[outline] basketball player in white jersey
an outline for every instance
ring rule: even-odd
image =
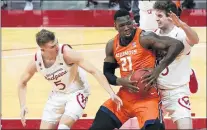
[[[150,31],[157,29],[158,25],[157,27],[157,23],[155,17],[155,13],[153,9],[153,4],[156,2],[152,0],[139,0],[140,20],[140,28],[144,30],[152,30]]]
[[[41,122],[40,129],[55,129],[57,124],[59,123],[58,129],[70,129],[75,122],[77,120],[81,117],[84,109],[86,105],[89,94],[89,86],[86,80],[85,71],[91,73],[97,80],[106,90],[110,95],[113,101],[118,105],[117,108],[118,110],[122,104],[121,100],[113,91],[107,81],[104,75],[91,64],[84,60],[82,56],[78,53],[76,51],[72,50],[70,46],[66,44],[64,45],[59,44],[53,32],[44,29],[36,34],[36,41],[39,46],[39,49],[31,61],[22,75],[19,83],[18,90],[20,104],[21,110],[21,120],[24,127],[26,125],[25,114],[27,113],[26,100],[26,91],[27,83],[32,77],[36,72],[40,72],[44,77],[47,80],[52,84],[53,88],[48,100],[43,111],[42,121]]]
[[[159,35],[164,36],[168,36],[179,40],[183,42],[184,46],[184,50],[180,54],[160,75],[157,81],[160,91],[163,109],[165,114],[166,111],[171,118],[176,124],[178,129],[193,129],[191,115],[191,110],[189,98],[190,94],[189,86],[190,76],[192,72],[190,65],[190,57],[191,47],[199,42],[199,38],[195,31],[192,30],[187,24],[183,22],[175,15],[177,11],[176,5],[170,0],[167,1],[159,1],[155,2],[154,7],[156,16],[156,20],[158,24],[158,28],[155,32]],[[164,52],[158,53],[158,58],[164,58]],[[158,59],[158,62],[162,62],[162,60]]]

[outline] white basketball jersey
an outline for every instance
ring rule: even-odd
[[[191,46],[187,43],[186,39],[186,35],[184,31],[182,29],[175,26],[171,32],[166,35],[161,35],[160,33],[160,29],[156,30],[156,33],[159,35],[164,36],[168,36],[176,39],[181,41],[184,45],[184,49],[176,58],[167,68],[163,70],[158,79],[158,84],[159,84],[161,89],[172,89],[186,84],[189,83],[191,71],[190,62],[190,56]],[[161,60],[160,62],[162,62]]]
[[[156,1],[150,1],[144,0],[146,1],[139,1],[140,17],[140,28],[146,30],[154,30],[158,28],[157,21],[156,23],[155,11],[153,10],[153,6],[155,2]]]
[[[75,64],[67,65],[64,60],[63,55],[63,49],[65,45],[67,46],[67,44],[62,45],[63,44],[59,44],[59,49],[58,54],[56,58],[56,60],[52,66],[48,68],[45,67],[44,64],[42,57],[41,50],[39,49],[35,55],[35,60],[37,69],[45,78],[47,80],[51,83],[53,87],[53,91],[63,92],[64,93],[68,93],[76,91],[82,89],[89,89],[89,86],[86,78],[86,74],[84,70],[76,65]]]

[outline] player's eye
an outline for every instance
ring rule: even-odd
[[[131,25],[131,23],[133,22],[129,21],[125,24],[130,25]]]
[[[120,24],[119,27],[121,27],[125,26],[125,24]]]
[[[51,49],[56,47],[56,45],[53,45],[51,48]]]

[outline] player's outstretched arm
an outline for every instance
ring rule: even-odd
[[[76,64],[94,76],[100,84],[110,95],[113,101],[114,100],[117,104],[119,109],[122,104],[122,100],[116,95],[111,87],[108,82],[106,78],[102,73],[100,70],[99,70],[93,65],[84,59],[81,54],[73,50],[68,47],[64,47],[64,52],[63,50],[64,58],[65,62],[68,64],[74,63]]]
[[[36,65],[35,66],[35,62],[33,59],[28,65],[25,70],[21,76],[20,81],[19,79],[18,89],[18,93],[20,105],[21,111],[21,120],[24,127],[26,125],[25,116],[26,112],[27,114],[26,101],[26,92],[27,82],[31,79],[35,72],[37,72]]]
[[[156,80],[161,72],[171,63],[175,60],[177,56],[181,53],[184,48],[184,44],[178,40],[175,39],[170,37],[164,36],[159,36],[156,34],[152,32],[142,32],[140,39],[140,43],[144,48],[149,49],[158,50],[162,50],[167,52],[166,56],[164,57],[161,63],[157,66],[156,67],[151,75],[147,77],[147,76],[142,78],[147,78],[142,82],[146,81],[150,82],[148,83],[150,84]]]
[[[115,70],[118,66],[117,62],[114,57],[113,50],[113,41],[114,43],[113,39],[111,40],[107,43],[105,51],[106,55],[105,60],[104,58],[104,63],[103,70],[104,74],[106,77],[109,83],[113,85],[121,85],[125,87],[129,87],[127,88],[129,89],[133,92],[136,92],[140,89],[134,85],[138,82],[137,81],[133,81],[129,80],[131,75],[127,75],[129,76],[125,78],[120,78],[115,76]]]
[[[182,28],[186,35],[186,39],[187,43],[191,45],[192,47],[195,43],[196,45],[199,41],[199,38],[196,32],[184,22],[179,19],[173,12],[170,12],[169,15],[175,25],[181,28]]]

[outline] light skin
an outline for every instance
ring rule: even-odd
[[[161,29],[161,33],[169,33],[173,28],[175,26],[179,27],[183,29],[186,35],[186,40],[189,45],[193,46],[195,44],[199,43],[199,39],[197,33],[189,27],[186,23],[182,21],[172,12],[168,13],[169,17],[166,16],[165,11],[160,10],[156,10],[155,15],[156,13],[156,19],[158,23],[158,27]],[[192,120],[193,119],[185,117],[187,118],[178,119],[180,120],[175,121],[176,124],[178,129],[192,129]]]
[[[93,75],[100,84],[110,95],[112,100],[117,104],[117,109],[118,111],[123,104],[122,101],[114,92],[108,83],[104,75],[96,68],[93,65],[83,58],[81,54],[71,49],[67,46],[65,46],[63,50],[63,57],[66,64],[75,64],[82,68],[89,73]],[[28,81],[30,80],[37,71],[37,70],[34,59],[30,61],[30,62],[23,73],[20,79],[18,86],[18,92],[20,105],[21,111],[21,121],[24,127],[25,126],[26,126],[25,114],[29,111],[27,111],[26,102],[26,90]],[[58,46],[57,42],[51,41],[42,46],[40,46],[42,52],[43,60],[45,67],[48,68],[53,65],[56,59],[56,57],[58,53]],[[66,124],[70,127],[72,126],[75,121],[72,118],[64,116],[60,119],[60,123]],[[41,124],[40,128],[43,129],[47,128],[51,129],[55,129],[56,124],[53,124],[42,121]],[[64,110],[59,111],[63,113]]]
[[[155,14],[156,16],[156,20],[158,24],[158,26],[161,30],[161,33],[165,34],[166,32],[166,34],[170,32],[173,28],[175,26],[179,27],[183,29],[186,35],[186,39],[187,43],[191,45],[192,47],[195,44],[199,43],[199,38],[196,32],[184,22],[177,17],[173,12],[168,13],[169,17],[167,17],[164,11],[160,10],[156,10]]]

